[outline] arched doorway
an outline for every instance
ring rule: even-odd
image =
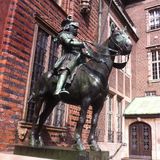
[[[151,128],[148,124],[141,122],[134,122],[136,123],[132,123],[129,127],[129,153],[131,158],[140,158],[147,159],[145,160],[151,159],[152,149],[151,132]]]

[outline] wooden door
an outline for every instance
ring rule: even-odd
[[[148,124],[140,122],[136,122],[138,123],[134,123],[130,125],[129,130],[129,149],[130,157],[138,158],[142,158],[151,159],[152,146],[151,143],[151,128]]]

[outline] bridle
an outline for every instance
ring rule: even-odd
[[[114,54],[109,55],[105,55],[108,56],[113,57],[123,55],[120,53],[123,53],[123,50],[121,46],[119,45],[118,44],[111,36],[110,39],[116,47],[117,49],[118,50],[114,49],[113,49],[110,47],[101,47],[94,43],[89,41],[83,41],[86,43],[90,44],[95,47],[97,48],[108,49],[108,51],[114,52]]]
[[[115,49],[110,48],[112,47],[107,47],[103,48],[98,46],[99,45],[92,43],[94,42],[86,41],[84,42],[87,43],[88,43],[97,48],[108,49],[108,51],[114,52],[114,54],[110,54],[106,55],[105,53],[105,56],[110,57],[121,56],[123,52],[123,50],[121,46],[111,37],[110,38],[110,39],[115,46],[116,46],[117,50]],[[113,67],[118,68],[116,69],[121,69],[125,67],[129,59],[129,53],[127,56],[127,61],[126,62],[118,63],[113,62],[115,63],[113,63]],[[104,55],[103,53],[102,55]]]
[[[117,55],[121,55],[121,54],[123,51],[122,47],[120,45],[119,46],[117,42],[116,44],[116,42],[111,36],[110,39],[116,47],[117,49],[118,50],[113,49],[109,47],[108,47],[110,51],[116,52]]]

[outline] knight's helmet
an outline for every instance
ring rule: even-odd
[[[63,30],[69,30],[70,26],[73,26],[79,28],[79,23],[74,21],[73,20],[72,16],[68,16],[67,19],[62,21],[61,26]]]

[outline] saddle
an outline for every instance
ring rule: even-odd
[[[68,78],[67,78],[65,86],[65,87],[67,91],[67,88],[71,85],[72,81],[73,81],[78,69],[80,68],[84,71],[90,76],[97,81],[100,81],[102,85],[100,86],[101,90],[103,93],[103,94],[107,95],[107,89],[108,85],[107,85],[105,80],[104,82],[105,77],[101,74],[95,70],[94,70],[85,63],[83,64],[78,65],[80,66],[75,67],[75,68]],[[82,67],[83,65],[83,69]]]
[[[64,85],[70,85],[72,82],[77,72],[77,70],[84,64],[79,64],[81,65],[76,66],[68,77],[66,81],[66,84]]]

